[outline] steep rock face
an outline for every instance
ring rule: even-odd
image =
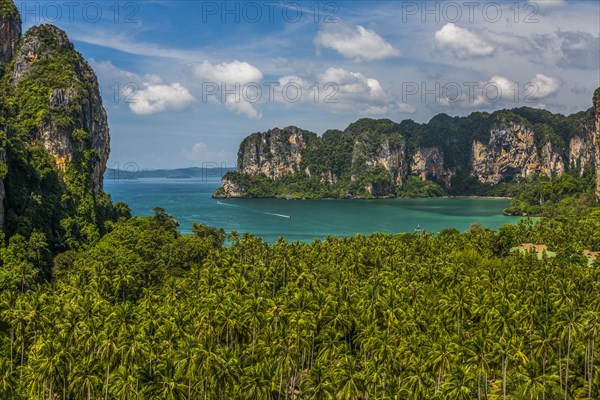
[[[308,132],[295,127],[288,127],[283,129],[276,128],[266,132],[252,134],[243,141],[238,152],[238,171],[250,175],[264,174],[272,179],[276,179],[299,170],[302,159],[302,154],[311,138],[316,137],[314,133]]]
[[[0,78],[4,75],[5,69],[11,62],[16,52],[18,44],[21,39],[22,28],[21,27],[21,19],[18,11],[12,0],[0,0]],[[4,175],[0,179],[0,230],[5,226],[5,210],[4,201],[6,196],[6,192],[4,182]],[[0,163],[5,164],[6,160],[6,155],[4,147],[0,147]],[[0,131],[5,130],[0,124]],[[0,103],[0,110],[3,108]]]
[[[18,44],[21,38],[21,19],[17,9],[12,1],[13,0],[0,0],[0,66],[7,66],[12,60],[16,52]]]
[[[443,153],[436,147],[427,147],[425,148],[417,148],[411,159],[410,166],[411,174],[418,176],[420,179],[425,180],[432,178],[442,182],[447,189],[451,186],[451,181],[454,175],[452,171],[444,168],[444,160]]]
[[[392,181],[396,186],[401,186],[407,170],[406,155],[406,147],[403,142],[397,143],[393,143],[387,138],[380,140],[379,143],[375,142],[365,134],[355,140],[352,155],[352,170],[355,172],[352,179],[355,179],[356,173],[374,169],[378,167],[385,169],[389,174]],[[366,189],[371,194],[384,192],[385,196],[394,189],[390,188],[378,187],[372,185]]]
[[[594,165],[595,156],[594,153],[594,130],[591,128],[586,130],[585,134],[571,138],[569,145],[569,155],[568,160],[569,164],[569,168],[578,170],[581,176],[587,168]]]
[[[493,113],[474,113],[466,117],[435,116],[429,123],[419,124],[409,120],[398,123],[385,119],[381,120],[361,119],[349,125],[344,131],[328,130],[319,139],[313,134],[303,136],[298,128],[275,129],[266,133],[254,133],[243,141],[238,156],[238,174],[231,174],[227,185],[233,192],[247,196],[280,196],[290,192],[297,196],[333,198],[354,197],[424,196],[445,194],[437,185],[421,185],[411,177],[409,186],[405,184],[407,175],[417,176],[424,180],[433,180],[445,187],[450,195],[483,195],[495,190],[492,185],[534,175],[558,176],[573,170],[582,174],[594,165],[598,171],[600,156],[600,140],[595,133],[600,130],[598,117],[589,110],[566,116],[545,111],[524,107],[516,109],[497,111]],[[293,175],[275,185],[256,176],[262,174],[274,180],[293,173]],[[596,109],[600,103],[600,91],[596,91]],[[483,185],[476,184],[469,174]],[[600,171],[597,179],[600,187]],[[254,175],[254,179],[248,179],[248,175]]]
[[[596,182],[596,197],[600,202],[600,87],[595,91],[593,100],[595,120],[595,133],[594,137],[595,155]]]
[[[395,190],[393,185],[386,182],[367,182],[365,186],[365,190],[370,196],[380,198],[388,197],[392,197]]]
[[[561,155],[561,151],[551,144],[548,140],[542,148],[541,157],[540,173],[544,174],[550,177],[554,174],[561,175],[565,172],[565,164]]]
[[[93,186],[96,193],[103,192],[103,178],[110,150],[109,144],[110,140],[106,112],[102,104],[97,78],[93,70],[74,49],[73,45],[63,31],[53,26],[45,25],[32,28],[25,36],[16,55],[14,66],[10,74],[10,82],[19,98],[35,98],[27,92],[31,86],[44,86],[48,91],[46,99],[39,99],[42,107],[38,112],[42,113],[32,138],[32,142],[39,142],[55,159],[57,166],[62,170],[71,161],[77,150],[95,149],[96,156],[93,165]],[[43,69],[56,64],[61,64],[64,79],[49,78]]]
[[[473,141],[472,173],[480,182],[494,184],[509,179],[528,176],[538,171],[540,167],[538,160],[534,133],[522,123],[510,122],[499,124],[491,129],[489,144],[484,144],[478,141]]]
[[[222,184],[224,195],[215,197],[234,198],[238,198],[243,197],[244,193],[244,188],[240,185],[232,181],[225,176],[222,180]]]
[[[332,185],[337,183],[339,178],[332,172],[332,171],[328,170],[326,171],[321,173],[320,176],[320,183],[323,184]],[[309,167],[308,169],[307,167],[305,171],[308,176],[310,176],[311,175]]]

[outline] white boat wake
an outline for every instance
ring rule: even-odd
[[[217,201],[217,204],[221,205],[230,206],[228,207],[243,208],[240,206],[234,205]]]
[[[292,217],[288,215],[286,215],[273,213],[265,212],[261,212],[264,214],[276,216],[284,218],[288,218],[288,219]]]
[[[255,210],[251,210],[263,214],[275,216],[282,218],[291,219],[291,217],[292,216],[288,215],[281,214],[266,212]],[[241,206],[225,203],[218,201],[217,200],[217,204],[231,207],[240,208],[246,208]]]

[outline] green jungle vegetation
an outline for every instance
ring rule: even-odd
[[[575,171],[569,171],[560,176],[549,177],[537,175],[516,180],[508,183],[504,182],[494,186],[485,185],[470,179],[472,190],[468,195],[499,197],[512,197],[511,206],[504,211],[508,214],[517,215],[553,217],[559,215],[584,215],[599,207],[594,195],[595,181],[594,171],[588,169],[582,177]],[[292,199],[319,198],[345,198],[349,190],[360,191],[367,181],[388,188],[394,188],[388,173],[381,168],[374,168],[357,180],[346,185],[342,184],[334,186],[320,184],[318,176],[309,177],[301,171],[275,180],[262,175],[251,175],[234,172],[228,172],[225,177],[245,188],[244,197],[278,197],[282,193],[289,193]],[[464,195],[459,192],[446,190],[439,184],[431,180],[422,180],[414,176],[407,176],[401,188],[397,189],[395,197],[420,198]],[[224,189],[220,188],[215,192],[215,196],[224,195]]]
[[[11,81],[11,74],[6,74],[0,81],[0,151],[5,151],[5,157],[0,163],[0,178],[4,178],[6,190],[6,230],[9,236],[17,233],[27,238],[35,232],[44,233],[54,249],[66,250],[80,245],[97,241],[107,230],[105,224],[115,222],[119,215],[111,203],[110,197],[102,192],[95,193],[92,180],[93,167],[99,156],[93,146],[91,134],[80,128],[82,110],[97,89],[93,71],[68,40],[64,32],[50,25],[34,26],[27,32],[20,45],[29,37],[38,38],[41,43],[40,55],[16,85]],[[63,170],[59,169],[55,160],[37,139],[40,126],[51,126],[54,131],[67,132],[75,147],[72,159]],[[62,89],[76,94],[70,103],[52,107],[48,100],[55,89]],[[15,63],[14,59],[8,70],[12,70]]]
[[[17,7],[15,3],[11,0],[1,0],[0,3],[0,18],[20,18],[19,12]]]
[[[522,215],[553,216],[559,214],[585,214],[597,205],[593,196],[595,181],[593,168],[587,168],[580,177],[580,165],[568,166],[565,175],[548,177],[540,175],[504,181],[495,185],[481,183],[471,175],[471,145],[475,139],[483,143],[488,143],[492,125],[515,121],[523,124],[534,132],[538,153],[549,140],[557,149],[567,149],[570,141],[574,136],[584,137],[584,130],[591,126],[593,119],[593,108],[567,116],[529,107],[523,107],[510,110],[501,110],[493,113],[475,112],[466,117],[451,117],[445,114],[436,115],[427,124],[419,124],[409,119],[398,123],[386,119],[376,120],[365,118],[351,124],[344,131],[332,130],[326,132],[320,137],[310,133],[306,135],[307,145],[298,171],[276,179],[272,179],[263,174],[251,175],[233,171],[226,173],[225,178],[242,188],[244,197],[285,197],[297,199],[311,198],[382,197],[412,197],[470,196],[513,197],[512,205],[505,211],[509,214]],[[411,175],[405,177],[400,188],[395,184],[391,175],[383,167],[363,168],[359,158],[374,158],[383,140],[388,140],[390,149],[398,151],[403,147],[410,156],[417,148],[436,147],[444,154],[444,168],[455,170],[456,174],[451,181],[451,188],[446,188],[430,176],[425,182]],[[332,183],[323,182],[321,174],[331,171],[338,179]],[[240,148],[257,139],[257,135],[251,135],[244,139]],[[374,196],[366,190],[369,183],[381,194]],[[354,145],[357,139],[363,144],[357,154]],[[220,188],[214,193],[216,197],[225,195],[224,189]],[[308,168],[311,172],[310,176],[303,172]],[[594,95],[600,96],[600,88]]]
[[[44,234],[14,235],[0,251],[0,391],[9,399],[488,399],[596,399],[600,393],[598,342],[600,331],[600,262],[589,264],[581,249],[600,249],[600,212],[584,217],[527,220],[492,231],[476,224],[464,234],[450,228],[439,233],[381,234],[290,243],[282,238],[272,246],[249,234],[240,235],[196,224],[191,236],[180,236],[175,219],[159,208],[153,217],[122,217],[112,230],[92,245],[53,256]],[[510,251],[522,242],[545,243],[556,255],[552,258]]]
[[[585,215],[598,208],[598,204],[595,198],[594,190],[595,186],[595,176],[593,171],[588,171],[582,176],[573,172],[567,172],[560,176],[555,176],[551,178],[544,176],[536,176],[516,181],[505,194],[512,197],[511,207],[504,211],[508,214],[523,215],[535,215],[549,217],[554,217],[560,215]]]
[[[195,224],[191,236],[180,235],[177,221],[158,207],[152,217],[133,217],[126,203],[112,204],[109,196],[92,190],[92,169],[96,155],[90,133],[78,128],[76,107],[49,108],[47,100],[55,88],[72,89],[86,99],[96,88],[89,81],[72,78],[91,71],[72,47],[55,47],[56,28],[44,26],[30,29],[49,50],[16,86],[5,73],[0,83],[0,153],[5,153],[0,169],[6,192],[6,230],[0,233],[0,399],[100,400],[293,399],[505,399],[599,399],[600,265],[581,254],[583,250],[600,250],[600,211],[591,208],[589,173],[582,178],[568,174],[551,180],[537,177],[495,190],[516,190],[514,209],[552,216],[491,231],[477,224],[464,233],[449,229],[433,233],[380,234],[290,243],[283,238],[271,245],[253,236]],[[439,129],[464,129],[485,137],[489,114],[477,113],[469,120],[440,115],[426,127],[407,120],[400,125],[409,146],[440,144]],[[77,144],[72,161],[62,170],[34,137],[41,122],[55,124]],[[316,164],[326,162],[344,177],[353,171],[344,156],[349,140],[333,131],[320,139],[329,146],[307,158]],[[509,112],[548,127],[545,134],[556,133],[555,141],[566,140],[573,130],[572,117],[554,117],[525,108]],[[403,190],[410,196],[446,194],[437,183],[408,178]],[[300,185],[291,192],[321,195],[318,183],[291,175],[285,185]],[[462,143],[442,141],[450,165],[463,162],[467,156]],[[553,257],[511,250],[526,242],[547,245]],[[376,169],[361,177],[382,187],[390,184],[388,175]],[[373,127],[374,137],[388,134],[396,125],[386,121]],[[13,12],[12,1],[0,0],[0,17]],[[274,190],[259,179],[253,190],[269,193]],[[352,125],[349,132],[362,129],[363,119]],[[330,196],[346,196],[342,185]],[[393,136],[393,145],[401,145],[400,136]]]

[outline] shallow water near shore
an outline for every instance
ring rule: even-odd
[[[510,203],[510,199],[464,198],[399,199],[373,200],[294,200],[272,199],[212,199],[211,194],[220,184],[220,179],[157,179],[107,180],[104,189],[111,195],[114,202],[121,201],[128,203],[134,215],[139,216],[153,215],[153,207],[162,207],[179,221],[181,233],[189,233],[193,221],[223,228],[228,232],[234,229],[241,233],[249,232],[271,243],[283,236],[289,241],[310,241],[330,235],[351,236],[358,234],[412,232],[419,226],[428,231],[436,233],[445,228],[455,228],[461,231],[468,229],[473,223],[480,223],[487,227],[496,229],[502,225],[516,223],[522,218],[505,216],[501,213]]]

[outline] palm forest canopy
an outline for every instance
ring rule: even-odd
[[[554,205],[537,211],[547,217],[504,226],[495,232],[477,224],[464,233],[449,228],[436,234],[424,232],[316,239],[311,243],[279,241],[270,245],[257,237],[194,223],[191,235],[180,235],[177,221],[165,210],[157,207],[151,217],[134,217],[126,203],[113,204],[102,189],[102,174],[108,155],[108,131],[94,73],[60,30],[51,26],[34,27],[20,39],[20,18],[12,0],[0,0],[0,21],[14,31],[16,59],[0,66],[0,220],[5,224],[0,233],[0,399],[116,399],[120,400],[249,399],[599,399],[600,256],[589,253],[600,250],[600,213],[593,201],[593,177],[566,174],[553,180],[534,178],[518,183],[515,208],[540,207],[540,195]],[[409,190],[436,193],[437,188],[413,179]],[[525,243],[547,246],[547,252],[534,253],[517,247]],[[54,142],[41,144],[40,126],[55,134]],[[29,72],[20,76],[14,72],[17,63]],[[68,143],[67,149],[57,148],[56,143]]]
[[[6,399],[58,398],[63,399],[439,399],[596,399],[600,390],[598,343],[600,320],[600,269],[578,250],[600,247],[600,213],[583,218],[528,220],[493,231],[475,225],[464,234],[450,228],[437,234],[417,233],[330,238],[309,243],[289,243],[283,238],[271,246],[253,235],[232,233],[196,224],[192,236],[180,236],[176,221],[160,208],[152,217],[122,218],[110,233],[83,251],[67,251],[52,257],[41,235],[13,236],[0,251],[0,389]],[[514,245],[525,242],[547,244],[547,255],[513,251]]]

